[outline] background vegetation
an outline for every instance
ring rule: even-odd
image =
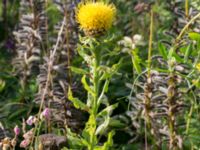
[[[25,148],[30,149],[86,149],[91,146],[90,133],[94,124],[98,127],[99,131],[95,138],[95,145],[92,149],[112,150],[165,149],[175,150],[179,149],[188,150],[200,150],[200,112],[200,89],[200,16],[200,2],[196,0],[118,0],[107,0],[116,6],[117,12],[116,19],[113,26],[105,36],[100,38],[86,38],[75,20],[75,13],[79,0],[1,0],[0,5],[0,123],[1,128],[0,132],[1,146],[6,144],[11,148],[21,149]],[[97,115],[94,119],[89,110],[93,109],[90,103],[93,85],[93,57],[89,57],[91,48],[102,49],[100,66],[99,70],[102,74],[100,79],[99,87],[103,92]],[[50,117],[44,119],[45,115],[41,116],[46,108],[50,110]],[[13,130],[16,125],[22,130],[17,136]],[[48,144],[48,140],[52,142],[62,141],[54,147]],[[31,141],[27,145],[23,145],[24,140]],[[28,126],[27,120],[34,122]],[[43,140],[41,136],[44,136],[47,140]],[[28,136],[23,136],[31,132]],[[47,133],[51,133],[50,137]]]

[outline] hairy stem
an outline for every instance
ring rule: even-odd
[[[97,104],[99,96],[99,77],[98,68],[100,63],[99,59],[100,60],[96,50],[95,49],[93,54],[94,56],[94,60],[95,62],[93,68],[94,66],[93,70],[94,68],[93,73],[93,86],[95,94],[93,98],[93,101],[92,112],[93,113],[95,120],[98,112],[98,104]],[[95,145],[95,133],[96,129],[95,129],[93,134],[92,135],[91,140],[91,144],[89,150],[93,150]],[[97,126],[96,119],[95,121],[95,127]]]

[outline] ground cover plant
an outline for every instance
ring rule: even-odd
[[[88,0],[3,0],[0,3],[0,109],[0,149],[5,150],[23,149],[32,150],[200,150],[200,93],[200,2],[195,0]]]

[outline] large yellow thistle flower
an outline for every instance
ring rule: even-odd
[[[84,30],[87,35],[95,35],[102,34],[102,33],[110,28],[114,20],[116,12],[116,9],[114,5],[110,4],[106,4],[102,2],[88,2],[85,4],[80,4],[76,12],[76,17],[77,21],[80,25],[80,28]]]

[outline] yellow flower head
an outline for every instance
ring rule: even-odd
[[[196,68],[200,73],[200,64],[199,62],[196,66]]]
[[[110,4],[106,4],[102,2],[88,2],[85,4],[80,4],[76,12],[76,17],[77,21],[80,25],[80,28],[84,30],[87,35],[95,35],[100,34],[109,29],[111,26],[115,17],[116,11],[116,10],[115,6]]]

